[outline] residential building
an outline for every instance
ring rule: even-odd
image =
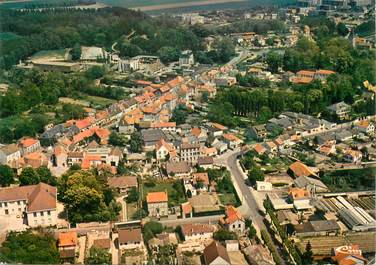
[[[362,159],[363,156],[361,151],[351,149],[347,149],[344,153],[343,159],[347,162],[352,163],[360,163]]]
[[[200,155],[200,144],[196,143],[182,143],[179,148],[179,151],[180,161],[185,161],[192,164],[196,164],[198,159]]]
[[[194,59],[194,58],[193,54],[191,50],[185,50],[184,52],[183,50],[179,58],[179,66],[182,67],[189,67],[195,64]]]
[[[328,110],[331,114],[336,116],[341,120],[349,118],[349,115],[351,111],[351,106],[347,104],[342,101],[343,102],[336,103],[327,107]]]
[[[298,236],[326,236],[335,235],[340,231],[340,227],[337,222],[338,221],[332,220],[320,220],[316,221],[310,221],[300,224],[295,225],[294,228],[294,234]]]
[[[293,177],[298,178],[303,176],[307,177],[311,177],[313,176],[317,177],[317,175],[312,169],[301,162],[299,161],[297,161],[290,165],[288,171]]]
[[[58,244],[57,242],[59,252],[60,254],[60,258],[66,262],[68,262],[75,263],[76,251],[78,251],[78,240],[77,233],[73,231],[70,231],[66,232],[60,232],[58,235]]]
[[[137,188],[138,186],[138,184],[137,177],[133,176],[123,176],[121,177],[114,177],[108,178],[108,183],[109,187],[117,189],[118,191],[119,192],[123,194],[127,194],[128,192],[132,187]]]
[[[37,151],[41,148],[40,141],[36,139],[29,137],[25,137],[21,139],[20,139],[18,143],[18,145],[20,149],[22,155],[26,155]]]
[[[0,188],[0,214],[1,218],[5,218],[10,215],[17,216],[26,216],[27,225],[31,227],[44,226],[52,226],[57,224],[57,211],[56,207],[57,201],[57,196],[56,188],[41,182],[40,184],[27,186]]]
[[[151,192],[147,194],[146,199],[149,216],[156,217],[167,216],[168,214],[168,197],[167,192]]]
[[[264,124],[262,124],[260,125],[252,126],[249,131],[252,137],[257,140],[262,140],[266,138],[267,136],[267,132],[266,128]]]
[[[163,160],[169,160],[166,158],[173,160],[176,158],[177,154],[176,150],[173,144],[171,144],[167,142],[162,138],[156,143],[155,148],[156,154],[156,158],[158,161]]]
[[[214,160],[212,156],[207,156],[203,157],[199,157],[197,163],[198,166],[203,168],[206,169],[213,168],[214,164]]]
[[[245,220],[241,214],[234,206],[231,205],[226,207],[225,213],[225,217],[220,220],[221,224],[228,230],[232,232],[234,232],[240,235],[243,235],[245,230]]]
[[[141,132],[145,148],[152,149],[155,147],[156,143],[162,139],[166,140],[167,142],[167,137],[163,130],[159,129],[148,129],[146,130],[142,130]]]
[[[188,241],[191,240],[206,240],[212,238],[214,231],[214,229],[212,225],[206,224],[182,224],[181,227],[182,235],[184,236],[184,240]]]
[[[231,265],[230,259],[227,251],[225,247],[218,242],[217,241],[213,241],[210,245],[207,246],[204,250],[203,256],[205,265]]]
[[[11,164],[16,162],[20,159],[21,155],[21,151],[20,150],[17,146],[16,144],[11,144],[7,145],[0,147],[0,164],[7,165],[11,165]]]
[[[167,162],[166,165],[166,171],[168,176],[171,177],[183,177],[187,176],[191,173],[192,169],[190,165],[188,162],[182,161],[178,162]]]
[[[143,242],[141,230],[140,228],[130,228],[128,229],[119,229],[118,232],[118,240],[120,250],[138,249],[143,247]]]
[[[231,149],[233,150],[237,148],[242,144],[242,140],[241,140],[236,136],[234,134],[226,133],[227,134],[223,134],[223,136],[224,142],[228,144],[229,149]]]
[[[356,129],[360,132],[366,134],[370,134],[374,132],[375,130],[375,125],[367,120],[363,120],[356,125]]]

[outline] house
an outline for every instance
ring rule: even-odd
[[[153,252],[153,254],[157,254],[159,251],[161,247],[174,245],[178,245],[178,240],[176,234],[177,233],[168,233],[164,232],[160,234],[158,234],[153,238],[148,241],[148,244],[150,248]]]
[[[303,176],[308,177],[314,176],[317,177],[317,175],[312,169],[301,162],[299,161],[297,161],[295,162],[289,166],[288,173],[292,174],[292,176],[296,178],[301,177]]]
[[[241,214],[234,206],[230,205],[226,207],[225,213],[225,217],[220,220],[220,223],[228,230],[232,232],[235,232],[240,235],[244,234],[245,228],[245,220]]]
[[[327,107],[327,109],[331,114],[336,116],[337,117],[341,120],[349,118],[349,115],[351,111],[351,106],[347,104],[342,101],[343,102],[336,103]]]
[[[114,177],[108,178],[108,183],[109,187],[117,189],[119,193],[128,193],[131,188],[133,187],[137,188],[138,186],[138,184],[137,177],[133,176],[123,176],[121,177]]]
[[[179,148],[180,161],[185,161],[192,164],[196,164],[198,159],[200,155],[200,147],[201,147],[199,143],[182,143]]]
[[[214,164],[214,160],[213,157],[209,156],[204,156],[206,157],[199,157],[197,163],[198,166],[203,168],[206,169],[212,168]]]
[[[264,143],[263,146],[265,147],[269,154],[273,155],[273,154],[277,153],[278,149],[277,145],[272,141],[268,141]]]
[[[194,58],[193,54],[191,50],[185,50],[184,52],[183,50],[179,58],[179,66],[182,67],[189,67],[193,65],[194,65]]]
[[[60,167],[66,167],[67,165],[67,161],[68,155],[64,147],[60,145],[56,145],[54,148],[54,152],[52,156],[52,162],[53,166]]]
[[[265,153],[267,151],[265,147],[261,144],[256,144],[253,146],[253,150],[258,154],[256,155],[261,155]]]
[[[0,219],[11,215],[14,216],[26,216],[27,225],[31,227],[44,226],[52,226],[57,224],[57,210],[56,206],[57,202],[57,196],[56,188],[43,183],[38,183],[40,184],[27,186],[0,188]]]
[[[308,190],[304,188],[290,187],[288,191],[288,197],[291,202],[293,202],[294,208],[299,211],[300,210],[308,210],[313,208],[313,207],[310,203],[310,198],[311,196],[309,190]]]
[[[82,162],[84,158],[84,153],[82,152],[68,152],[67,159],[67,165],[70,166],[71,166],[75,164],[81,165]]]
[[[264,124],[259,125],[253,126],[252,126],[249,131],[249,132],[253,139],[260,140],[262,140],[266,138],[267,136],[267,132],[266,128]]]
[[[343,159],[347,162],[352,163],[360,163],[362,159],[362,152],[357,150],[349,149],[347,149],[344,153]]]
[[[228,145],[222,141],[216,139],[212,144],[213,147],[216,148],[217,152],[218,155],[219,153],[219,155],[224,153],[228,149]]]
[[[301,188],[305,188],[307,190],[312,193],[321,192],[326,192],[328,191],[328,187],[321,181],[317,179],[309,177],[303,176],[294,179],[294,183],[295,187]]]
[[[19,148],[18,148],[16,144],[10,144],[8,145],[7,145],[0,147],[0,164],[6,165],[10,165],[15,162],[19,160],[21,156],[21,152]]]
[[[219,136],[223,135],[223,133],[227,128],[224,126],[220,124],[216,123],[212,123],[210,127],[209,126],[208,130],[210,133],[211,134],[215,137],[219,137]]]
[[[38,151],[41,147],[40,141],[37,139],[36,139],[29,137],[25,137],[21,139],[20,139],[18,143],[18,148],[19,146],[22,155],[26,155],[30,153]]]
[[[212,243],[205,248],[203,254],[204,264],[207,265],[231,265],[229,256],[227,251],[225,247],[218,242],[217,241],[213,241]]]
[[[143,247],[143,240],[141,230],[140,228],[130,228],[128,229],[119,229],[118,232],[118,242],[120,250],[138,249]]]
[[[325,144],[323,145],[318,147],[317,151],[322,154],[328,156],[336,153],[336,149],[334,144]]]
[[[272,183],[268,182],[260,181],[256,181],[256,190],[259,191],[270,191],[274,188],[273,187]]]
[[[36,169],[42,166],[47,166],[49,161],[45,154],[44,154],[40,152],[34,152],[26,155],[24,157],[25,166],[29,166]]]
[[[58,235],[58,244],[57,242],[59,252],[60,254],[60,258],[66,262],[70,262],[75,263],[76,251],[78,251],[78,240],[77,233],[73,231],[69,231],[67,232],[60,232]]]
[[[316,221],[310,221],[300,224],[295,225],[294,228],[294,234],[298,236],[326,236],[335,235],[340,231],[340,227],[337,222],[338,221],[332,220],[320,220]]]
[[[356,125],[356,129],[360,132],[366,134],[370,134],[374,132],[375,131],[375,127],[373,123],[372,123],[367,120],[363,120]]]
[[[184,161],[179,161],[181,162],[167,162],[166,165],[166,171],[168,176],[171,177],[182,177],[187,176],[191,173],[192,169],[190,165],[188,163]]]
[[[202,156],[209,156],[213,157],[217,155],[217,149],[214,147],[208,147],[205,146],[201,147],[201,148],[200,152]]]
[[[229,149],[231,149],[233,150],[237,148],[241,145],[242,141],[236,136],[234,134],[226,133],[227,134],[223,134],[223,136],[224,142],[228,144]]]
[[[162,139],[167,140],[167,138],[163,130],[159,129],[148,129],[144,130],[141,130],[141,133],[143,140],[145,148],[151,148],[155,147],[156,143],[160,140]]]
[[[169,160],[166,158],[172,159],[176,158],[177,154],[175,147],[171,144],[167,142],[162,138],[156,143],[155,148],[156,154],[156,158],[158,161],[163,160]]]
[[[342,142],[350,140],[353,138],[353,133],[351,131],[344,129],[342,130],[341,130],[335,133],[335,140],[338,141]]]
[[[149,216],[155,217],[166,216],[168,215],[168,196],[166,192],[151,192],[147,194],[146,199]]]
[[[181,231],[184,238],[184,240],[188,241],[193,240],[205,240],[209,239],[213,237],[214,229],[212,225],[206,224],[184,224],[182,225],[181,226]]]
[[[333,249],[332,254],[333,252],[332,259],[333,261],[340,265],[349,265],[347,264],[356,265],[362,265],[367,264],[367,260],[363,257],[362,252],[359,247],[358,245],[344,245]]]
[[[201,192],[205,192],[209,191],[210,185],[209,179],[207,173],[194,173],[192,178],[184,179],[184,187],[186,192],[190,191],[191,195],[192,196],[196,196]]]

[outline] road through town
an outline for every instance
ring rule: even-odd
[[[226,153],[215,160],[215,165],[221,165],[225,166],[230,170],[233,181],[239,197],[242,202],[241,210],[243,215],[248,218],[251,219],[254,226],[258,232],[259,237],[260,235],[259,231],[264,230],[269,233],[269,229],[266,228],[264,221],[264,217],[260,214],[258,205],[255,198],[253,192],[252,194],[251,189],[245,182],[245,175],[237,160],[238,156],[242,154],[242,151],[238,150],[234,150]],[[276,245],[273,241],[271,241],[274,245],[274,247],[278,250],[278,256],[281,250],[280,246]],[[283,257],[280,256],[280,258],[285,265]],[[269,238],[274,238],[271,234]]]

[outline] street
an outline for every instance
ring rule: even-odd
[[[245,182],[245,175],[237,161],[237,157],[243,152],[239,150],[235,150],[226,153],[219,157],[215,159],[215,164],[220,165],[224,165],[230,170],[233,181],[239,197],[242,202],[240,209],[244,217],[248,218],[252,220],[253,225],[257,231],[259,238],[260,236],[260,231],[263,230],[267,231],[271,239],[274,236],[270,234],[270,230],[266,228],[264,222],[264,218],[259,212],[258,206],[249,186]],[[272,239],[271,242],[277,250],[278,255],[280,255],[280,248]],[[286,264],[281,256],[280,256],[282,264]]]

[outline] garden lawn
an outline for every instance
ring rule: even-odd
[[[146,180],[142,184],[142,198],[144,202],[146,199],[146,195],[150,192],[167,191],[169,205],[173,206],[177,206],[187,201],[187,199],[185,196],[184,192],[184,188],[180,181],[179,180],[173,181],[161,181],[155,182]],[[151,187],[147,185],[145,185],[145,182],[151,182],[155,183],[155,186]],[[174,182],[177,187],[178,185],[178,189],[177,190],[174,186]]]

